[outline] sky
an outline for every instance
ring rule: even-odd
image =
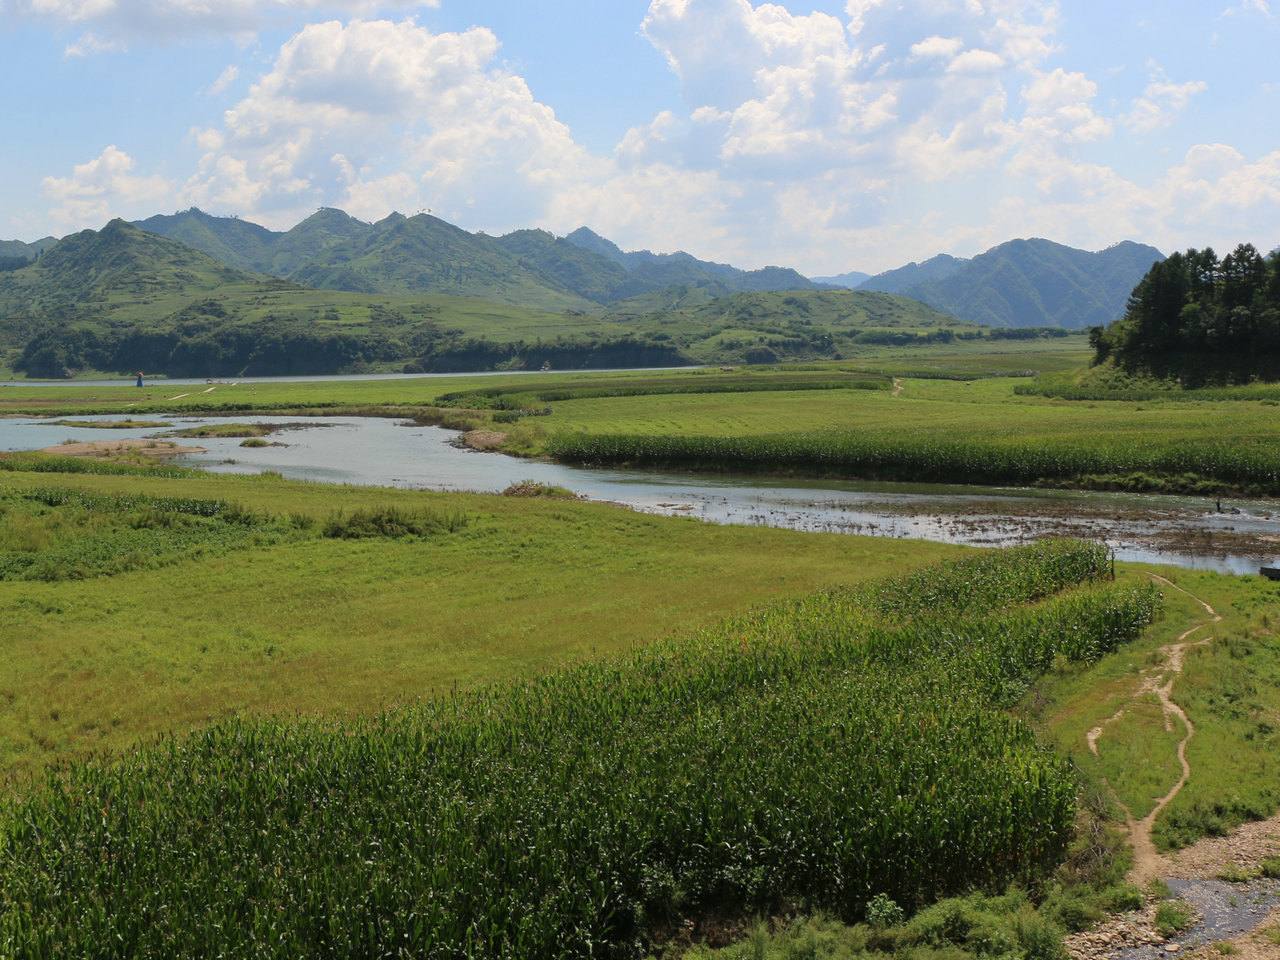
[[[285,230],[324,206],[367,220],[426,211],[468,230],[495,234],[536,226],[561,236],[585,225],[629,250],[676,251],[745,268],[788,265],[809,276],[881,271],[943,253],[970,257],[1011,238],[1041,237],[1093,251],[1130,239],[1172,251],[1210,245],[1223,254],[1244,241],[1271,251],[1280,238],[1280,0],[496,0],[0,0],[0,239],[32,240],[193,207]]]

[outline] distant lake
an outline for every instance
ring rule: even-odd
[[[172,422],[172,429],[231,422],[280,425],[267,441],[284,445],[243,449],[240,438],[200,438],[178,442],[207,448],[207,452],[171,458],[175,464],[218,472],[253,473],[272,469],[287,477],[328,483],[389,486],[416,489],[497,492],[524,480],[563,486],[591,499],[615,502],[643,512],[692,517],[708,522],[765,525],[804,530],[921,539],[985,546],[1011,545],[1053,533],[1104,541],[1119,558],[1235,573],[1253,573],[1280,553],[1280,502],[1224,500],[1221,512],[1213,499],[1013,488],[762,479],[749,476],[585,469],[459,448],[454,431],[378,418],[191,417],[157,415],[148,419]],[[32,419],[0,419],[0,450],[35,449],[64,442],[149,437],[165,431],[152,428],[101,430]]]

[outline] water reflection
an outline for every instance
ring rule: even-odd
[[[772,481],[754,477],[581,469],[459,448],[452,431],[383,419],[332,417],[301,421],[278,417],[239,417],[233,422],[283,425],[262,448],[242,448],[240,438],[204,438],[182,442],[204,446],[207,452],[178,456],[174,462],[217,472],[277,471],[287,477],[325,482],[424,489],[497,492],[524,480],[564,486],[591,499],[613,501],[644,512],[693,517],[709,522],[767,525],[811,531],[836,532],[992,546],[1018,543],[1049,534],[1077,536],[1105,541],[1123,559],[1250,574],[1280,553],[1280,504],[1266,501],[1232,501],[1220,511],[1213,500],[1202,498],[928,485],[855,483],[832,481]],[[108,431],[38,420],[0,420],[0,450],[34,449],[63,442],[148,437],[164,432],[153,427]],[[178,428],[232,422],[224,417],[154,417]]]

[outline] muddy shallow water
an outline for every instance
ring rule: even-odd
[[[1009,545],[1048,535],[1067,535],[1102,540],[1115,550],[1117,558],[1239,573],[1254,573],[1280,555],[1280,501],[1222,501],[1203,498],[1005,488],[762,479],[758,477],[583,469],[458,448],[454,431],[374,418],[322,418],[304,421],[275,417],[240,417],[233,421],[288,425],[271,436],[272,446],[242,449],[240,438],[203,438],[185,441],[208,449],[174,458],[176,463],[224,473],[275,470],[288,477],[334,483],[495,492],[524,480],[561,485],[591,499],[615,502],[641,511],[697,518],[708,522],[770,525],[805,530],[923,539],[977,545]],[[165,433],[153,427],[109,431],[23,419],[0,420],[0,450],[34,449],[64,442],[154,436]],[[176,428],[231,422],[225,418],[162,417]]]

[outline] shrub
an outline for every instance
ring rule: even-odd
[[[352,539],[369,538],[401,538],[415,536],[426,536],[439,533],[453,532],[467,525],[469,519],[461,513],[448,513],[422,510],[409,511],[391,507],[355,510],[352,514],[339,513],[331,515],[325,522],[322,529],[323,536],[330,538]]]
[[[1195,915],[1194,908],[1189,904],[1180,900],[1165,900],[1158,905],[1155,917],[1155,925],[1163,937],[1169,938],[1187,929],[1192,925]]]

